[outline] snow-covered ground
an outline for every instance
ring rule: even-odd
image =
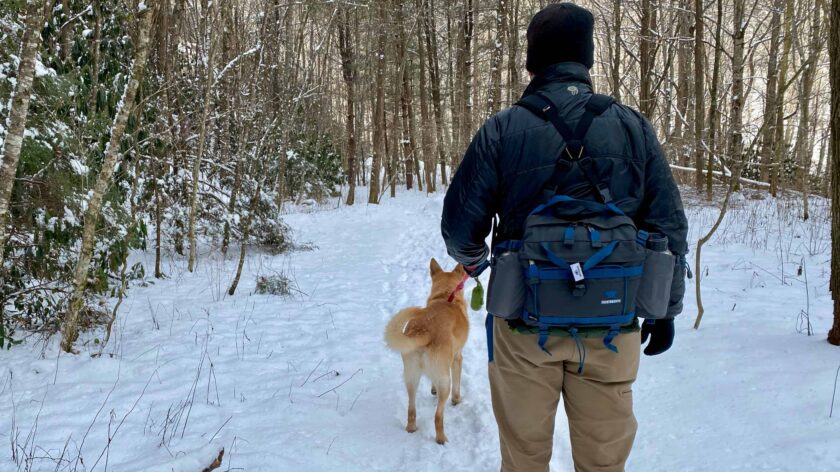
[[[378,206],[361,205],[288,214],[298,242],[312,242],[317,249],[278,256],[255,254],[248,258],[238,293],[232,298],[225,293],[235,269],[234,250],[227,261],[208,250],[192,275],[180,258],[167,261],[168,279],[132,289],[120,312],[113,337],[101,358],[88,355],[99,351],[90,333],[79,356],[58,355],[57,338],[45,345],[33,341],[0,353],[0,470],[201,471],[225,448],[222,470],[311,472],[323,471],[495,471],[499,465],[497,432],[490,405],[482,313],[471,313],[472,331],[464,356],[463,404],[447,408],[446,427],[450,442],[441,447],[433,441],[433,400],[425,382],[418,397],[418,433],[404,432],[406,401],[399,356],[386,350],[381,337],[386,320],[399,308],[423,303],[429,286],[428,261],[432,255],[451,267],[438,233],[442,195],[403,194]],[[628,471],[835,471],[840,463],[840,397],[829,419],[835,373],[840,365],[840,350],[824,342],[830,323],[827,204],[816,199],[812,222],[800,223],[795,203],[741,199],[711,244],[704,249],[703,259],[705,316],[700,331],[691,329],[696,312],[693,281],[686,296],[686,312],[678,319],[676,344],[665,356],[644,357],[634,395],[639,428]],[[292,299],[254,294],[256,276],[279,273],[291,276],[299,291]],[[558,418],[552,471],[573,471],[564,418]],[[696,206],[689,210],[693,241],[714,222],[715,208]],[[809,304],[814,337],[798,332],[799,315]],[[152,255],[139,253],[134,256],[150,263]]]

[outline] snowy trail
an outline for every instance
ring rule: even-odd
[[[125,471],[196,471],[208,465],[224,446],[223,470],[311,472],[332,471],[498,471],[498,441],[487,384],[484,313],[470,312],[471,334],[464,354],[463,403],[446,409],[447,446],[433,442],[434,398],[425,379],[418,394],[418,433],[404,432],[406,401],[399,356],[385,349],[381,336],[387,319],[400,308],[423,304],[429,289],[428,262],[432,256],[451,268],[438,232],[442,195],[403,194],[378,206],[363,205],[286,216],[298,242],[312,242],[317,249],[283,256],[255,254],[248,258],[238,293],[231,298],[224,294],[235,269],[234,255],[223,261],[208,250],[193,275],[178,258],[164,267],[170,279],[131,289],[104,357],[93,359],[86,354],[99,351],[90,335],[81,356],[58,356],[57,339],[45,346],[31,341],[0,356],[0,472],[26,470],[14,462],[33,457],[32,470],[106,470]],[[821,226],[795,225],[775,235],[750,229],[749,222],[766,220],[767,204],[750,203],[726,221],[719,238],[704,250],[706,317],[701,331],[690,330],[695,313],[693,287],[689,289],[674,348],[662,357],[644,357],[634,392],[639,429],[628,471],[830,471],[840,462],[840,402],[832,420],[828,417],[834,373],[840,363],[840,352],[823,341],[831,319],[826,253],[808,254],[804,247],[819,248]],[[253,294],[257,275],[290,274],[302,293],[292,299]],[[795,266],[800,257],[807,262],[812,322],[817,336],[796,334],[796,316],[805,306],[805,285]],[[552,472],[573,471],[562,408],[558,418]],[[693,240],[712,218],[713,210],[692,209]]]
[[[329,440],[330,457],[319,458],[316,451],[307,455],[312,462],[299,470],[331,470],[337,462],[364,470],[491,470],[498,467],[496,430],[491,416],[487,415],[489,405],[482,315],[472,315],[471,336],[467,346],[463,388],[466,400],[456,407],[447,406],[446,424],[450,445],[441,447],[434,443],[433,417],[435,398],[430,395],[428,381],[422,384],[418,398],[418,432],[412,435],[403,431],[407,401],[401,374],[402,365],[398,355],[382,348],[382,331],[387,320],[402,307],[424,304],[429,288],[428,263],[431,257],[437,258],[449,267],[453,264],[447,257],[439,241],[440,195],[407,207],[345,209],[346,218],[336,219],[325,213],[292,217],[288,222],[296,228],[295,218],[324,218],[320,223],[307,222],[313,233],[301,232],[301,239],[315,241],[324,258],[299,279],[302,291],[308,292],[306,286],[317,287],[313,298],[334,300],[336,310],[333,314],[337,327],[332,341],[325,340],[327,363],[347,365],[346,372],[363,369],[356,385],[349,382],[341,387],[340,394],[324,396],[337,407],[339,419],[321,414],[323,422],[314,429],[324,431]],[[342,245],[322,246],[316,241],[328,234],[343,234]],[[320,284],[319,278],[332,273],[348,281],[327,288]],[[301,418],[300,426],[291,429],[312,430],[311,413],[296,411],[295,416]],[[351,403],[352,411],[343,414],[346,403]]]

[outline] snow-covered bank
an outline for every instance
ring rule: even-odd
[[[448,263],[438,230],[442,196],[404,193],[377,206],[362,205],[289,214],[286,218],[300,242],[313,242],[316,250],[277,256],[255,254],[248,258],[237,296],[224,294],[235,269],[235,250],[228,260],[206,255],[192,275],[182,260],[170,260],[165,269],[170,278],[145,288],[133,287],[119,315],[113,339],[100,359],[86,354],[99,351],[91,339],[80,356],[58,355],[57,338],[45,347],[31,342],[0,354],[0,470],[108,470],[121,471],[200,471],[225,448],[222,470],[269,471],[498,471],[498,444],[487,384],[483,313],[471,313],[473,331],[464,355],[463,404],[447,408],[447,446],[438,446],[433,439],[433,401],[425,382],[418,397],[418,433],[404,433],[406,399],[399,356],[386,350],[381,339],[385,322],[397,309],[424,302],[429,284],[428,259],[433,256]],[[798,223],[795,209],[772,201],[741,200],[716,239],[704,249],[703,265],[706,314],[700,331],[691,330],[695,313],[693,283],[689,289],[674,348],[663,356],[644,359],[634,391],[639,430],[628,471],[830,471],[840,463],[840,398],[833,419],[828,417],[835,372],[840,364],[840,351],[823,340],[831,321],[826,223],[816,202],[813,223]],[[288,274],[300,292],[290,299],[253,294],[257,275]],[[565,421],[559,418],[552,471],[572,471]],[[693,240],[712,223],[716,209],[697,206],[689,210]],[[815,337],[796,332],[800,313],[809,302]],[[152,262],[152,254],[135,256]]]

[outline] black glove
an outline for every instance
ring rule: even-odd
[[[650,356],[661,354],[666,351],[672,346],[675,334],[674,323],[673,319],[661,319],[659,320],[646,320],[643,324],[641,330],[641,343],[644,344],[650,335],[650,342],[644,350],[644,354]]]
[[[490,265],[490,262],[488,260],[484,260],[483,262],[475,266],[470,266],[464,267],[465,270],[470,277],[475,278],[479,277],[483,271],[487,269]]]

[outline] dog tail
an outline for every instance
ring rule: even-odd
[[[389,321],[385,331],[385,341],[389,348],[395,351],[405,354],[413,351],[429,344],[431,337],[429,332],[419,319],[422,315],[421,309],[414,307],[401,310]]]

